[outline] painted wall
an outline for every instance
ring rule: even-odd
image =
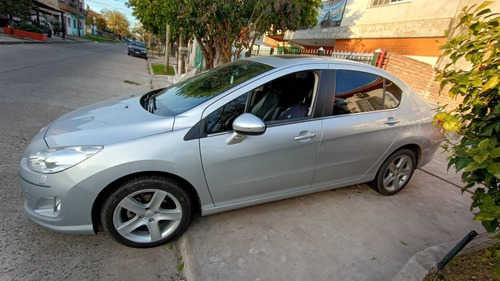
[[[77,15],[75,14],[71,14],[71,16],[67,18],[71,21],[71,26],[68,25],[68,35],[78,35],[78,31],[76,23],[77,17]],[[80,34],[82,37],[85,33],[85,18],[81,16],[80,17]]]
[[[430,19],[451,18],[455,17],[455,12],[459,4],[460,0],[412,0],[393,3],[386,5],[371,7],[372,0],[348,0],[341,26],[389,23],[411,21],[418,21]]]

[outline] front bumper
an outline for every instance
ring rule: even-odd
[[[42,226],[57,232],[77,234],[90,234],[94,233],[91,216],[92,205],[96,196],[81,188],[63,172],[52,174],[41,174],[31,171],[27,166],[27,158],[21,159],[21,188],[26,197],[24,208],[25,212],[30,219]]]
[[[138,57],[147,58],[147,52],[140,51],[136,50],[130,50],[127,52],[131,55]]]

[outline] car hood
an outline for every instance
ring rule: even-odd
[[[45,141],[49,147],[54,147],[76,145],[105,145],[156,134],[170,131],[173,129],[174,117],[168,116],[161,116],[155,115],[147,111],[141,106],[139,97],[126,97],[113,99],[82,108],[64,115],[53,122],[48,128],[45,134]]]

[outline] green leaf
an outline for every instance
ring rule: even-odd
[[[480,16],[484,14],[492,12],[491,11],[491,9],[487,8],[489,9],[485,9],[476,14],[476,16]]]
[[[494,2],[492,1],[487,1],[483,2],[480,6],[475,9],[473,13],[475,14],[476,13],[481,10],[482,10]]]
[[[487,232],[491,233],[495,231],[498,227],[499,225],[497,221],[482,221],[481,223]]]
[[[470,158],[466,157],[458,157],[456,162],[455,165],[457,171],[459,171],[466,167],[472,160]]]
[[[177,270],[179,271],[183,270],[184,266],[184,263],[182,263],[178,265]]]
[[[482,204],[478,206],[480,210],[478,213],[474,218],[474,220],[487,221],[497,221],[497,219],[500,219],[500,206],[496,205],[493,199],[490,195],[486,195],[482,197]]]
[[[472,85],[478,87],[482,85],[482,79],[479,77],[475,77],[472,81]]]
[[[494,107],[493,114],[498,115],[500,114],[500,104],[498,104]]]
[[[479,148],[483,150],[488,148],[490,140],[489,139],[485,139],[483,140],[478,144],[478,148]]]
[[[491,77],[488,81],[484,86],[482,90],[482,92],[485,92],[490,89],[496,86],[500,81],[500,76],[496,75],[498,76],[495,76]]]
[[[478,148],[470,148],[472,149],[468,149],[465,153],[470,156],[474,156],[479,154],[480,153],[480,149]]]
[[[486,136],[491,137],[493,133],[493,126],[489,126],[491,127],[486,128],[486,130],[479,135],[483,136]]]
[[[498,147],[494,149],[490,152],[490,157],[494,159],[500,157],[500,147]]]
[[[480,168],[480,164],[476,162],[471,162],[465,167],[464,171],[467,172],[472,172]]]
[[[487,167],[487,171],[492,174],[498,179],[500,179],[500,163],[492,163]]]
[[[483,164],[483,162],[487,160],[489,155],[487,154],[489,153],[485,153],[483,154],[479,154],[473,157],[473,158],[476,163]],[[481,166],[480,168],[482,168]]]

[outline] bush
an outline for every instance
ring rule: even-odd
[[[458,33],[443,46],[443,56],[449,57],[450,61],[442,71],[438,71],[437,80],[441,82],[441,89],[450,84],[449,94],[453,97],[462,96],[463,100],[459,107],[448,112],[439,112],[434,119],[435,123],[440,124],[445,130],[458,132],[461,136],[461,140],[457,143],[447,139],[444,148],[453,153],[447,167],[454,166],[457,171],[463,171],[462,178],[465,185],[462,189],[464,191],[475,187],[472,199],[471,211],[479,210],[474,219],[480,221],[488,232],[493,232],[500,228],[500,81],[500,14],[494,14],[486,7],[493,2],[487,1],[474,9],[475,6],[463,8],[460,20],[454,31]],[[457,69],[456,63],[460,60],[464,60],[470,64],[470,70]],[[500,258],[495,265],[495,276],[500,278]]]
[[[39,28],[36,26],[29,23],[23,22],[19,25],[18,29],[21,30],[25,31],[30,32],[36,33],[43,34],[43,31]]]

